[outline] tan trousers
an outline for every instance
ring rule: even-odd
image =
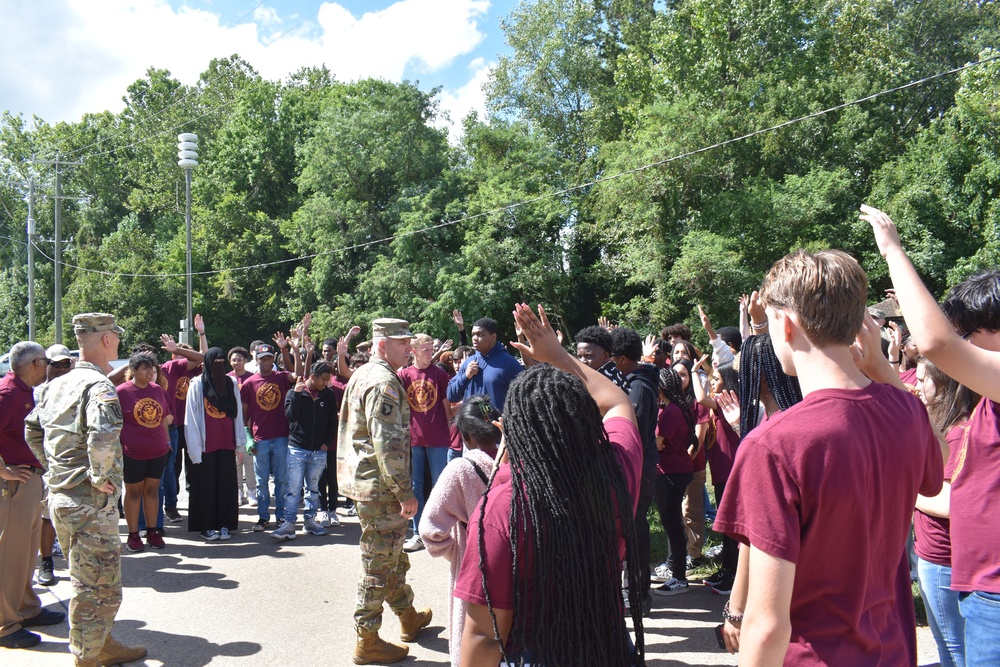
[[[692,559],[701,557],[705,540],[706,524],[703,489],[707,480],[706,469],[695,471],[693,481],[688,485],[682,506],[687,536],[687,548],[688,554]]]
[[[20,621],[36,616],[41,610],[41,602],[31,586],[40,542],[41,520],[40,502],[43,494],[42,476],[35,471],[26,483],[6,481],[9,498],[0,496],[0,636],[7,636],[21,629]]]

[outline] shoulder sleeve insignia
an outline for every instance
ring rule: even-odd
[[[395,388],[390,385],[386,385],[384,390],[384,394],[388,397],[398,402],[400,400],[400,396],[398,392]]]
[[[118,402],[118,397],[116,391],[110,390],[100,394],[97,398],[101,401],[107,403]]]
[[[392,404],[387,402],[383,402],[381,406],[381,414],[387,417],[392,415],[395,406]]]

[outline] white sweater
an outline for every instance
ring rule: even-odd
[[[185,428],[186,445],[191,462],[195,464],[201,463],[205,447],[205,419],[203,377],[199,375],[191,379],[186,397]],[[236,377],[226,376],[234,384],[234,393],[236,397],[237,413],[235,425],[236,452],[245,453],[246,431],[243,427],[243,412]]]

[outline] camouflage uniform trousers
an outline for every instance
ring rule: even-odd
[[[49,506],[52,522],[67,560],[74,593],[69,609],[69,641],[71,653],[83,659],[96,659],[109,635],[122,599],[121,568],[121,542],[118,532],[118,514],[116,497],[112,494],[101,493],[85,482],[75,487],[50,493]]]
[[[406,573],[410,567],[409,559],[403,548],[408,526],[407,520],[400,515],[401,506],[394,496],[381,500],[355,502],[362,531],[360,542],[363,572],[359,585],[356,610],[354,616],[357,628],[378,632],[381,626],[383,603],[387,602],[393,611],[398,614],[413,606],[414,595],[411,588],[406,582]]]

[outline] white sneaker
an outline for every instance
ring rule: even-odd
[[[304,522],[304,530],[308,533],[314,535],[323,536],[327,534],[326,529],[320,524],[313,520]]]
[[[294,524],[288,521],[283,521],[280,526],[271,533],[272,538],[280,540],[293,540],[296,536],[295,528]]]
[[[326,527],[330,526],[329,513],[321,510],[317,513],[316,520],[321,526]]]
[[[248,505],[251,507],[256,507],[258,506],[258,502],[256,498],[255,493],[254,495],[250,495],[248,499]]]
[[[341,527],[341,523],[335,512],[330,512],[328,515],[328,523],[323,525],[330,527],[335,527],[333,528]]]
[[[654,568],[649,579],[653,582],[665,582],[672,578],[673,578],[672,573],[667,562],[664,562]]]
[[[403,550],[404,552],[411,553],[425,549],[424,543],[419,535],[414,535],[404,543]]]

